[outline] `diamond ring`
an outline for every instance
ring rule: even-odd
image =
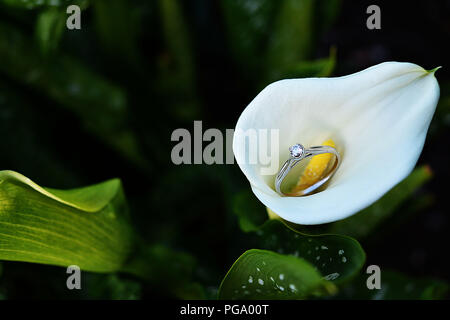
[[[340,164],[340,156],[337,150],[330,146],[314,146],[306,149],[300,144],[295,144],[289,148],[290,158],[285,162],[276,176],[275,181],[275,188],[278,194],[285,196],[304,196],[313,192],[329,180],[337,170]],[[327,168],[317,182],[302,190],[292,193],[285,193],[281,191],[281,184],[292,168],[302,161],[317,155],[326,153],[333,154],[335,159],[333,163],[329,164]]]

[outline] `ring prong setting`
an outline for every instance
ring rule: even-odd
[[[302,144],[296,144],[290,147],[289,146],[289,150],[290,154],[292,157],[297,159],[302,157],[304,153],[305,149]]]

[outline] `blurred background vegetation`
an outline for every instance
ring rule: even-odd
[[[447,252],[449,227],[447,182],[450,178],[448,139],[450,135],[450,74],[446,65],[450,26],[450,1],[388,2],[377,1],[382,13],[382,30],[366,29],[366,9],[370,2],[295,0],[198,0],[192,1],[170,0],[73,0],[0,0],[0,168],[18,171],[42,185],[61,189],[78,187],[117,177],[122,180],[136,230],[163,260],[155,262],[155,281],[145,282],[128,275],[84,273],[81,291],[67,291],[65,268],[14,262],[0,262],[0,299],[30,298],[73,299],[214,298],[221,280],[231,265],[244,250],[252,248],[246,232],[266,219],[265,210],[249,192],[248,182],[236,165],[173,165],[170,159],[172,130],[182,127],[193,131],[193,120],[203,120],[203,128],[233,128],[242,110],[263,87],[280,78],[346,75],[381,62],[392,60],[414,62],[428,69],[443,65],[436,75],[441,87],[441,99],[419,162],[422,166],[406,187],[398,189],[367,210],[374,218],[368,231],[336,224],[330,227],[333,232],[352,235],[359,240],[367,255],[367,264],[376,264],[390,272],[386,277],[390,290],[378,296],[360,287],[365,285],[364,274],[339,294],[341,298],[445,298],[445,285],[450,279],[450,262]],[[186,277],[199,286],[194,290],[180,292],[167,278],[166,263],[184,264]],[[74,3],[82,8],[82,30],[66,30],[66,5]]]

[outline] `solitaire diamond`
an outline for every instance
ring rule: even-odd
[[[295,158],[299,158],[303,155],[304,151],[304,147],[300,144],[296,144],[292,146],[289,149],[291,156]]]

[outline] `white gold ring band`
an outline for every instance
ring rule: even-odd
[[[301,144],[297,144],[289,148],[289,150],[291,155],[289,159],[284,163],[280,170],[275,179],[275,188],[278,194],[285,196],[303,196],[307,195],[311,193],[317,189],[325,183],[331,178],[338,168],[340,164],[340,156],[338,152],[335,148],[328,146],[316,146],[305,149]],[[291,169],[299,163],[304,160],[320,154],[325,154],[327,153],[335,155],[335,160],[333,164],[317,182],[310,186],[293,194],[289,194],[281,192],[281,185],[284,179],[288,174]]]

